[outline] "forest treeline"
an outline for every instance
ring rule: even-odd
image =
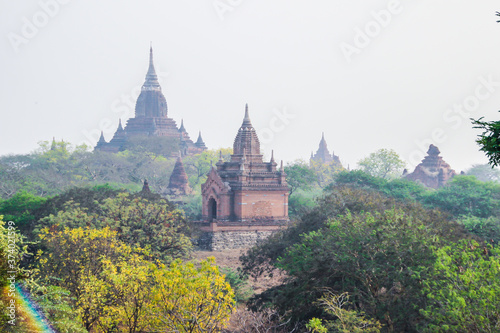
[[[0,283],[7,288],[8,253],[15,254],[16,281],[22,281],[54,327],[61,332],[146,332],[151,331],[218,332],[226,328],[227,332],[429,332],[500,332],[500,187],[495,169],[476,166],[463,175],[456,176],[445,187],[435,190],[398,177],[400,171],[378,174],[375,159],[365,159],[359,170],[346,170],[340,166],[297,161],[284,167],[291,190],[290,201],[291,225],[248,251],[241,259],[242,267],[239,272],[219,268],[213,259],[193,263],[191,254],[196,248],[196,231],[190,222],[195,219],[200,202],[199,186],[213,163],[219,160],[219,151],[208,151],[184,160],[190,183],[195,192],[187,201],[174,204],[162,195],[176,159],[151,152],[129,150],[117,154],[93,153],[82,147],[73,148],[66,142],[43,143],[33,154],[0,157],[0,216],[1,269]],[[284,282],[257,295],[250,295],[247,278],[281,274]],[[239,303],[255,312],[229,330],[226,325]],[[2,312],[0,322],[4,331],[12,331],[6,313]],[[141,191],[142,181],[147,178],[154,193]],[[17,247],[9,252],[8,241],[14,232]],[[231,149],[223,149],[223,159],[230,157]],[[3,308],[7,300],[5,293],[1,299]],[[397,170],[401,163],[391,163]]]

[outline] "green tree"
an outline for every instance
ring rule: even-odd
[[[295,162],[284,167],[285,172],[287,176],[287,182],[290,187],[290,196],[292,196],[295,191],[300,189],[306,191],[310,190],[314,186],[317,181],[317,176],[315,172],[309,166],[305,161],[301,160],[296,160]]]
[[[363,171],[373,176],[378,177],[385,179],[392,179],[400,177],[406,164],[399,156],[394,150],[381,149],[376,152],[372,153],[367,157],[359,161],[358,165],[361,169]]]
[[[3,214],[6,220],[13,221],[18,229],[24,234],[27,234],[31,226],[36,221],[36,211],[42,207],[46,200],[46,198],[39,197],[25,191],[20,191],[8,199],[0,202],[0,214]]]
[[[334,332],[349,333],[379,333],[382,326],[377,320],[369,319],[365,319],[363,311],[350,310],[346,309],[349,303],[349,293],[344,293],[337,295],[330,291],[329,291],[320,298],[318,302],[326,312],[326,313],[334,316],[337,319],[333,321],[327,321],[324,327],[320,319],[314,318],[310,320],[308,325],[312,330],[314,332],[325,332],[329,331],[326,327],[332,328]]]
[[[16,231],[15,224],[11,221],[5,222],[0,214],[0,312],[0,328],[8,333],[10,325],[8,321],[12,319],[8,315],[7,307],[11,305],[10,301],[15,291],[14,283],[18,283],[25,279],[28,273],[25,269],[21,268],[21,261],[27,253],[27,247],[22,236]]]
[[[487,218],[491,216],[498,216],[500,213],[500,184],[491,182],[482,182],[478,180],[473,176],[456,176],[446,186],[434,191],[427,192],[421,199],[422,202],[432,208],[438,208],[443,211],[450,213],[457,217],[464,215],[469,216],[469,215],[483,218]]]
[[[435,250],[436,259],[432,276],[423,281],[423,293],[427,296],[428,304],[426,308],[421,312],[428,321],[428,325],[422,330],[432,332],[498,332],[500,325],[500,249],[489,246],[483,246],[474,241],[462,241]]]
[[[489,121],[491,122],[482,121],[483,117],[476,120],[471,118],[474,128],[480,129],[483,131],[478,137],[476,141],[480,147],[480,150],[484,152],[489,160],[489,164],[493,166],[499,166],[500,162],[500,121]]]
[[[102,203],[98,205],[93,212],[81,207],[77,204],[69,204],[65,210],[60,211],[55,215],[51,215],[41,220],[38,228],[48,227],[60,230],[66,227],[73,228],[90,227],[99,229],[104,227],[108,227],[117,232],[118,239],[128,244],[150,249],[153,256],[165,262],[169,262],[176,258],[182,258],[188,256],[192,248],[191,242],[187,235],[189,231],[185,220],[181,211],[175,209],[170,203],[163,199],[152,202],[139,196],[135,196],[125,193],[120,193],[114,198],[104,199]]]
[[[485,182],[491,181],[498,182],[500,181],[500,170],[497,168],[491,167],[490,165],[486,164],[477,164],[475,165],[474,165],[465,172],[466,175],[474,176],[479,180]]]

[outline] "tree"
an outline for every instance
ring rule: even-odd
[[[41,240],[47,251],[37,253],[37,268],[42,282],[46,285],[54,285],[68,290],[75,299],[72,305],[76,307],[86,330],[96,326],[100,319],[108,314],[108,306],[114,302],[114,295],[110,293],[106,284],[98,278],[103,274],[103,260],[109,260],[116,263],[121,258],[131,256],[134,252],[141,252],[141,249],[133,249],[117,239],[116,233],[107,228],[99,230],[87,228],[65,229],[61,231],[45,228],[40,235]]]
[[[340,185],[333,185],[326,189],[324,196],[318,199],[318,205],[289,228],[273,235],[264,242],[249,250],[241,259],[245,271],[255,276],[270,274],[277,268],[283,269],[287,278],[283,284],[270,289],[252,299],[250,304],[254,310],[268,306],[276,307],[279,312],[297,320],[308,320],[314,317],[319,318],[323,313],[322,308],[315,303],[325,288],[329,288],[337,294],[348,292],[355,310],[364,310],[368,319],[377,319],[386,326],[397,331],[414,331],[420,316],[417,308],[423,304],[419,284],[411,277],[412,273],[433,264],[431,246],[437,246],[450,240],[454,241],[468,236],[461,226],[447,219],[440,212],[427,210],[415,202],[390,198],[370,189]]]
[[[90,227],[99,229],[108,227],[117,232],[118,239],[130,245],[137,245],[141,247],[150,249],[153,256],[167,263],[176,258],[182,258],[187,256],[193,247],[187,235],[189,231],[182,212],[176,209],[167,201],[159,198],[155,203],[138,196],[133,196],[127,193],[120,193],[114,198],[104,199],[102,203],[97,205],[94,211],[90,211],[70,202],[66,209],[58,212],[57,215],[51,215],[41,220],[37,230],[47,227],[62,231],[65,227],[74,228]]]
[[[349,293],[343,293],[338,295],[329,290],[319,299],[318,303],[323,307],[327,314],[333,315],[336,319],[335,321],[325,321],[326,328],[319,318],[312,318],[307,326],[314,331],[312,332],[324,333],[328,332],[327,326],[335,331],[333,332],[350,333],[376,333],[380,332],[381,325],[379,321],[371,319],[365,319],[363,311],[347,310],[346,308],[349,303]]]
[[[359,167],[365,172],[373,176],[378,177],[385,179],[390,179],[399,178],[401,175],[405,166],[405,162],[401,160],[398,154],[393,150],[381,149],[376,152],[371,154],[367,157],[363,159],[358,162]]]
[[[36,220],[36,211],[40,209],[48,199],[34,195],[25,191],[20,191],[8,199],[0,202],[0,214],[3,214],[6,220],[15,222],[16,226],[22,233],[26,235],[32,225]]]
[[[450,213],[456,217],[464,215],[469,216],[475,216],[483,218],[500,215],[500,184],[491,182],[482,182],[478,180],[473,176],[455,176],[447,185],[435,191],[428,192],[421,198],[421,202],[433,208],[438,208],[443,211]]]
[[[421,311],[428,323],[424,329],[431,332],[497,332],[500,325],[500,249],[481,245],[474,241],[468,241],[464,240],[435,250],[436,259],[431,277],[423,281],[423,292],[429,301],[427,307]]]
[[[465,172],[466,175],[474,176],[479,180],[485,182],[492,181],[496,182],[500,182],[500,169],[489,166],[491,165],[485,164],[478,164],[474,165]]]
[[[476,141],[480,147],[480,150],[484,152],[489,160],[489,164],[494,167],[499,166],[500,162],[500,121],[494,121],[486,122],[481,120],[485,117],[482,117],[476,120],[471,119],[473,124],[475,128],[483,130],[483,131],[478,137]]]
[[[192,262],[183,263],[179,260],[174,261],[168,269],[158,270],[155,275],[154,304],[155,302],[156,328],[163,331],[187,333],[205,333],[218,332],[225,326],[228,321],[234,305],[234,294],[232,289],[218,269],[213,258],[209,258],[205,261],[202,261],[197,268]]]
[[[290,196],[292,196],[295,191],[299,189],[306,191],[310,190],[314,185],[317,181],[317,176],[315,172],[309,167],[305,161],[301,160],[296,160],[294,163],[287,165],[284,169],[287,176],[287,182],[290,187]]]

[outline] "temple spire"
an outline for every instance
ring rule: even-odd
[[[203,140],[201,135],[201,131],[199,131],[199,135],[197,140],[195,144],[197,147],[202,148],[206,148],[206,146]]]
[[[106,141],[103,134],[103,131],[101,131],[101,133],[98,143],[106,143]]]
[[[121,118],[119,120],[119,125],[117,131],[118,132],[119,131],[123,131],[124,130],[122,125]]]
[[[248,105],[247,103],[245,106],[245,114],[242,126],[247,127],[252,127],[251,121],[249,116]]]
[[[149,66],[148,71],[146,75],[146,79],[144,84],[142,88],[142,90],[161,90],[161,88],[159,84],[157,75],[154,67],[153,56],[153,51],[152,46],[151,44],[150,49]]]
[[[179,129],[180,132],[186,132],[186,130],[184,126],[183,119],[181,119],[181,125]]]
[[[260,155],[260,143],[256,132],[251,123],[250,116],[249,118],[248,103],[245,106],[245,115],[241,126],[235,139],[233,146],[233,152],[234,152],[232,156],[237,155],[242,156],[244,149],[247,156],[248,154],[254,163],[258,160],[262,161],[262,155]],[[254,159],[257,158],[257,160]]]

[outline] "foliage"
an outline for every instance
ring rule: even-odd
[[[163,199],[153,202],[137,196],[133,196],[126,193],[120,193],[114,198],[104,199],[102,203],[97,205],[96,212],[92,213],[76,204],[70,205],[64,210],[40,220],[39,228],[48,227],[61,230],[65,227],[76,228],[89,226],[97,229],[108,227],[117,232],[118,239],[128,244],[150,249],[153,256],[165,262],[169,262],[174,259],[187,256],[191,250],[192,245],[187,235],[188,231],[186,222],[181,211],[174,209],[170,203]]]
[[[237,271],[229,267],[224,267],[220,268],[221,274],[224,274],[226,280],[230,285],[234,292],[235,296],[235,301],[239,303],[240,302],[245,302],[253,295],[253,291],[250,286],[248,282],[248,275]]]
[[[464,226],[466,230],[475,235],[479,237],[489,243],[498,245],[500,242],[500,222],[497,217],[481,218],[474,216],[462,216],[456,221],[460,224]]]
[[[308,325],[312,332],[328,332],[327,327],[333,329],[334,332],[349,333],[360,333],[364,332],[369,333],[379,333],[382,326],[379,321],[371,319],[365,319],[363,311],[348,310],[344,309],[349,302],[349,297],[348,293],[344,293],[337,295],[330,291],[329,291],[320,298],[318,302],[328,314],[332,315],[337,319],[334,321],[327,321],[324,326],[321,320],[317,318],[313,318],[309,321]]]
[[[29,154],[4,156],[0,157],[0,198],[8,199],[21,190],[43,197],[57,195],[73,187],[89,186],[105,184],[115,184],[119,187],[135,191],[141,190],[143,179],[148,179],[151,189],[157,193],[164,193],[168,186],[169,178],[174,167],[175,161],[171,154],[161,153],[169,145],[161,140],[170,140],[165,138],[155,138],[153,142],[149,142],[150,147],[143,142],[132,142],[130,149],[117,153],[111,153],[98,151],[90,152],[88,147],[82,146],[74,147],[65,141],[54,141],[52,145],[47,142],[40,142],[40,147],[35,151]],[[199,155],[186,157],[185,161],[186,171],[190,179],[192,188],[199,191],[198,185],[204,180],[212,161],[217,162],[219,158],[218,151],[212,150]],[[224,158],[228,158],[231,149],[222,149]],[[162,141],[157,144],[155,140]]]
[[[464,240],[435,250],[436,261],[433,269],[432,277],[423,281],[423,293],[427,296],[428,302],[427,307],[421,311],[429,323],[423,330],[433,332],[498,332],[500,325],[500,250],[496,248],[481,246],[477,242]]]
[[[287,182],[290,187],[290,196],[292,196],[295,191],[301,189],[299,190],[308,191],[313,187],[317,181],[317,176],[315,171],[309,167],[309,165],[303,160],[298,160],[284,167],[285,172],[287,176]]]
[[[471,176],[455,176],[447,185],[435,191],[426,193],[422,198],[422,202],[427,205],[434,208],[438,208],[457,217],[464,215],[470,215],[485,218],[492,216],[498,216],[500,213],[500,184],[489,182],[482,182]]]
[[[210,170],[210,168],[216,164],[220,159],[222,153],[222,161],[229,161],[232,153],[232,148],[222,148],[217,150],[207,150],[198,155],[194,156],[187,156],[183,158],[183,163],[185,167],[186,171],[188,175],[191,188],[197,192],[201,191],[200,185],[206,180],[206,176]]]
[[[47,319],[56,330],[61,333],[85,333],[88,331],[84,328],[78,313],[72,306],[73,300],[69,292],[63,288],[51,285],[47,286],[39,285],[34,281],[30,281],[27,285],[29,291],[32,298],[40,307],[43,311]]]
[[[271,272],[277,267],[282,268],[288,277],[283,285],[272,288],[250,300],[253,309],[260,309],[269,305],[275,306],[282,314],[286,313],[295,319],[309,320],[314,317],[320,318],[322,311],[314,302],[321,297],[320,291],[328,287],[338,294],[349,292],[357,309],[365,312],[368,319],[377,319],[389,329],[413,331],[420,316],[417,309],[422,303],[419,287],[412,276],[413,272],[422,270],[421,267],[430,267],[434,261],[430,247],[468,236],[461,226],[448,220],[440,212],[427,210],[417,203],[387,197],[371,189],[341,185],[334,185],[326,189],[324,196],[318,199],[318,205],[289,228],[273,235],[266,241],[249,250],[247,254],[241,257],[244,271],[256,276]]]
[[[0,289],[10,284],[9,278],[12,276],[9,272],[16,271],[15,280],[18,281],[27,275],[27,271],[21,268],[20,264],[23,257],[28,255],[27,248],[24,238],[16,229],[15,224],[11,221],[5,222],[0,214]]]
[[[292,325],[290,318],[286,319],[275,310],[270,308],[266,308],[256,312],[251,311],[247,308],[239,307],[231,318],[231,329],[222,331],[226,333],[290,333],[299,332],[300,327],[298,323]]]
[[[24,191],[20,191],[8,199],[0,202],[0,214],[3,214],[6,220],[15,222],[17,228],[22,231],[26,231],[31,223],[36,219],[34,212],[40,208],[45,203],[46,199]]]
[[[2,217],[0,214],[0,311],[0,329],[5,329],[9,327],[7,323],[10,319],[7,315],[6,307],[10,305],[8,296],[7,295],[13,291],[15,281],[16,282],[21,282],[27,275],[28,272],[19,266],[24,255],[27,255],[27,247],[21,234],[17,232],[15,225],[12,221],[4,222]],[[16,272],[13,274],[10,272]]]
[[[205,261],[202,261],[197,268],[193,263],[183,263],[179,260],[174,261],[168,269],[156,271],[154,296],[156,319],[156,327],[162,331],[203,333],[218,332],[226,325],[234,305],[234,294],[232,289],[218,269],[213,258],[209,258]]]
[[[321,161],[317,161],[311,160],[310,163],[310,167],[316,175],[317,181],[317,185],[322,188],[323,188],[332,183],[338,173],[344,170],[341,164],[335,162],[327,163],[322,163]]]
[[[474,128],[484,130],[478,137],[476,141],[480,147],[480,150],[484,152],[489,160],[489,164],[493,166],[499,166],[500,162],[500,121],[489,121],[491,122],[482,121],[483,117],[476,120],[471,118]]]
[[[288,208],[289,206],[289,217],[292,219],[296,219],[305,214],[311,211],[317,205],[316,200],[322,193],[322,189],[316,188],[309,191],[297,190],[294,195],[289,197]]]
[[[385,179],[394,179],[400,177],[405,166],[405,163],[394,150],[381,149],[376,152],[372,153],[368,156],[358,162],[358,164],[361,170],[373,176],[378,177]]]
[[[500,169],[489,166],[491,165],[485,164],[478,164],[474,165],[465,172],[466,175],[474,176],[479,180],[484,182],[488,182],[492,181],[495,182],[499,182],[500,180]]]
[[[446,237],[458,228],[431,213],[426,214],[418,209],[409,210],[392,209],[380,212],[352,214],[351,213],[331,219],[326,229],[311,232],[302,236],[302,240],[288,249],[278,261],[278,267],[285,270],[289,276],[287,283],[282,287],[273,302],[282,311],[286,309],[297,318],[305,318],[318,315],[318,310],[310,306],[318,297],[318,289],[330,288],[337,293],[349,292],[357,305],[371,318],[375,318],[390,328],[399,331],[411,331],[419,316],[412,307],[419,305],[420,299],[417,283],[412,276],[413,272],[430,265],[433,257],[429,246],[440,244],[442,238]]]
[[[264,242],[252,248],[244,255],[240,258],[242,262],[244,271],[252,274],[252,276],[258,276],[266,272],[272,272],[276,263],[277,258],[284,255],[285,251],[288,247],[301,241],[302,234],[323,229],[327,227],[328,219],[342,214],[346,214],[349,211],[353,213],[375,211],[383,211],[398,206],[404,208],[409,205],[402,203],[398,203],[395,199],[384,196],[380,193],[373,190],[340,184],[327,187],[323,195],[317,199],[317,205],[303,215],[288,228],[274,234]],[[409,208],[418,209],[410,205]]]

